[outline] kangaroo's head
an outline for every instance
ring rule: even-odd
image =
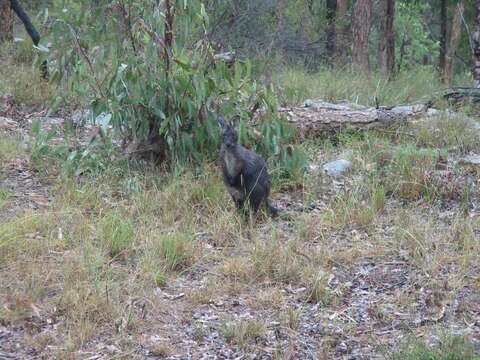
[[[237,145],[238,141],[238,136],[237,131],[234,124],[226,122],[224,118],[220,116],[219,116],[217,120],[222,130],[222,140],[224,145],[228,148],[233,148]]]

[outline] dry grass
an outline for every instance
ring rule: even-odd
[[[20,145],[18,139],[16,139],[12,136],[7,134],[0,130],[0,162],[5,163],[23,154],[25,152]],[[1,171],[0,174],[1,177]]]
[[[54,93],[54,87],[49,83],[41,78],[39,68],[31,64],[34,57],[33,50],[29,41],[24,42],[9,44],[2,44],[0,51],[0,77],[3,81],[0,81],[0,95],[10,94],[14,96],[15,103],[19,105],[30,107],[44,106],[52,97]]]
[[[260,339],[265,336],[266,331],[265,326],[261,321],[255,320],[240,320],[238,321],[234,321],[226,322],[223,326],[221,330],[224,336],[228,343],[232,343],[236,344],[240,346],[245,346],[254,341],[258,341]]]

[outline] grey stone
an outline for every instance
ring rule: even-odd
[[[323,167],[324,172],[329,176],[334,177],[339,177],[344,175],[352,166],[352,162],[344,159],[340,159],[335,161],[327,163]]]
[[[478,167],[480,166],[480,155],[478,154],[471,154],[459,159],[459,164],[464,165]]]

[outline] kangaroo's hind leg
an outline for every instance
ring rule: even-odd
[[[250,190],[249,200],[249,204],[252,212],[254,213],[258,212],[259,208],[261,207],[262,203],[266,201],[267,199],[268,192],[266,188],[260,184],[256,184],[254,188]]]

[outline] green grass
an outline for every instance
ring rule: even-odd
[[[467,153],[471,151],[480,151],[480,144],[478,140],[478,135],[480,131],[478,127],[479,123],[475,124],[475,120],[470,119],[461,114],[455,116],[451,116],[443,114],[443,115],[430,119],[425,120],[414,126],[414,128],[417,132],[417,145],[425,147],[431,147],[442,148],[459,153]]]
[[[5,206],[13,195],[13,192],[10,190],[5,188],[1,188],[0,186],[0,210]]]
[[[134,243],[135,238],[134,227],[130,220],[126,219],[122,215],[112,211],[102,218],[99,224],[98,235],[100,242],[108,252],[110,256],[114,258],[132,248]]]
[[[157,256],[164,262],[166,269],[173,271],[176,270],[180,270],[192,264],[194,260],[193,240],[191,234],[175,233],[160,236],[154,243],[154,250]]]
[[[322,70],[318,72],[308,72],[301,68],[288,68],[273,72],[272,80],[281,93],[282,102],[286,104],[301,104],[306,99],[322,99],[326,101],[335,101],[344,100],[361,105],[376,106],[376,98],[380,105],[393,105],[417,103],[424,103],[433,98],[434,94],[443,87],[439,80],[438,74],[433,68],[426,67],[408,72],[400,73],[392,82],[376,72],[368,75],[355,73],[347,70]],[[463,79],[457,80],[462,84]]]
[[[439,191],[430,180],[428,173],[433,171],[441,158],[446,158],[446,152],[437,149],[429,148],[418,148],[414,145],[409,145],[399,147],[393,152],[390,165],[388,169],[389,174],[387,178],[387,188],[399,198],[409,200],[417,200],[422,197],[427,200],[432,200],[438,195]]]
[[[464,337],[458,336],[444,336],[436,346],[431,347],[423,342],[416,339],[406,343],[400,351],[399,353],[393,355],[393,360],[470,360],[479,359],[479,356],[476,356],[474,351],[473,344]]]

